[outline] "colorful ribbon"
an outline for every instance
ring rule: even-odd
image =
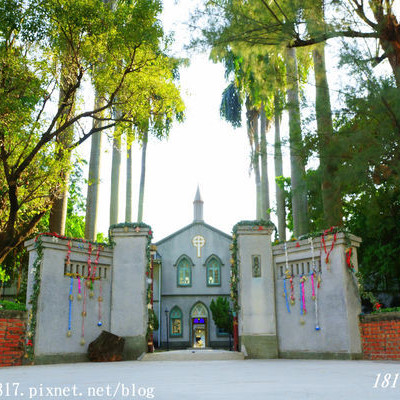
[[[286,304],[287,310],[290,314],[290,308],[287,294],[286,283],[286,278],[284,278],[283,280],[284,292]]]
[[[80,344],[83,345],[85,344],[84,334],[85,334],[84,328],[85,326],[86,308],[87,289],[86,284],[84,284],[83,304],[82,311],[82,317],[81,336],[81,340]]]
[[[88,277],[92,276],[91,275],[91,257],[92,249],[92,245],[93,244],[89,243],[88,254],[88,258],[87,262],[88,266]]]
[[[92,281],[95,277],[96,273],[99,260],[100,253],[101,247],[102,246],[98,246],[97,249],[96,257],[94,262],[94,266],[92,276]]]
[[[69,239],[67,244],[68,250],[66,258],[66,264],[68,265],[70,264],[70,260],[71,246],[71,239],[70,241]]]
[[[325,260],[327,265],[329,262],[329,257],[334,247],[335,242],[337,237],[337,233],[335,231],[334,236],[330,249],[327,253],[327,250],[325,240],[325,236],[329,233],[333,232],[333,230],[337,227],[333,227],[333,226],[329,229],[325,230],[322,236],[321,237],[321,241],[323,245],[324,251],[326,255],[326,256]]]
[[[70,283],[69,300],[69,308],[68,325],[68,332],[72,331],[71,330],[72,309],[73,289],[73,282],[74,278],[72,276],[70,279]]]
[[[314,272],[311,272],[310,275],[311,275],[311,279],[312,293],[312,299],[315,300],[315,293],[314,278]]]
[[[300,314],[303,315],[303,305],[302,288],[302,280],[300,277],[299,285],[300,285],[299,289],[300,305]]]
[[[293,276],[290,276],[290,284],[291,292],[290,301],[293,306],[295,303],[294,289],[293,280]]]
[[[102,326],[102,308],[101,304],[103,300],[102,295],[102,283],[100,279],[99,284],[99,289],[98,306],[98,326]]]
[[[346,248],[345,254],[346,252],[346,263],[349,269],[354,270],[354,266],[352,262],[351,263],[352,249],[351,247],[347,249]]]

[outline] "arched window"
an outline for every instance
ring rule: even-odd
[[[170,336],[174,337],[178,337],[182,336],[182,313],[179,307],[176,306],[171,310],[170,315]]]
[[[178,261],[177,264],[177,285],[180,286],[191,286],[192,284],[192,271],[191,271],[193,264],[190,259],[186,256],[181,256]]]
[[[221,267],[222,263],[218,257],[213,255],[213,256],[209,257],[205,265],[206,265],[207,275],[206,277],[207,281],[207,286],[220,286],[221,284]]]

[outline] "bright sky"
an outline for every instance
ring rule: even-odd
[[[231,233],[233,225],[244,219],[255,219],[255,192],[254,175],[249,176],[250,156],[246,128],[234,129],[219,117],[219,107],[222,93],[226,85],[223,66],[214,64],[208,60],[208,54],[191,55],[191,67],[181,69],[180,85],[186,106],[186,119],[184,123],[174,125],[167,140],[159,141],[153,138],[149,140],[148,147],[143,221],[152,226],[155,241],[159,240],[193,221],[193,201],[198,184],[204,201],[204,221],[227,233]],[[186,1],[164,0],[164,11],[162,19],[166,32],[176,31],[176,42],[173,49],[176,55],[187,55],[181,50],[190,38],[184,23],[190,13]],[[99,232],[107,233],[109,225],[111,163],[112,146],[108,140],[104,140],[101,171],[100,204],[98,227]],[[141,155],[140,144],[135,143],[133,149],[133,220],[136,221],[139,190]],[[121,168],[119,222],[125,222],[125,200],[126,152],[124,148]],[[274,200],[273,154],[270,146],[269,168],[271,197]],[[80,150],[89,161],[90,140]],[[268,142],[273,144],[273,130],[270,131]],[[191,10],[196,2],[191,1]]]

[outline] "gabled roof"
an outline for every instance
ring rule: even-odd
[[[202,225],[207,228],[221,235],[230,240],[232,240],[232,236],[231,236],[216,228],[203,222],[193,222],[170,235],[160,240],[160,241],[154,244],[158,246],[178,235],[191,228],[196,225]]]

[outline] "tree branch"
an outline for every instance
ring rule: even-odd
[[[267,9],[276,21],[281,25],[283,25],[283,24],[279,19],[276,14],[275,14],[271,8],[267,3],[265,0],[261,0],[261,1],[263,4]]]
[[[360,18],[372,28],[372,29],[377,30],[378,26],[379,25],[375,23],[368,18],[367,17],[365,14],[364,10],[364,6],[363,1],[360,3],[356,0],[349,0],[355,5],[354,10],[359,17]]]
[[[333,38],[341,37],[360,38],[374,38],[378,40],[379,36],[377,32],[361,32],[350,30],[340,31],[328,32],[324,33],[319,36],[309,39],[305,40],[301,39],[297,39],[288,44],[287,48],[299,47],[303,47],[323,42]]]

